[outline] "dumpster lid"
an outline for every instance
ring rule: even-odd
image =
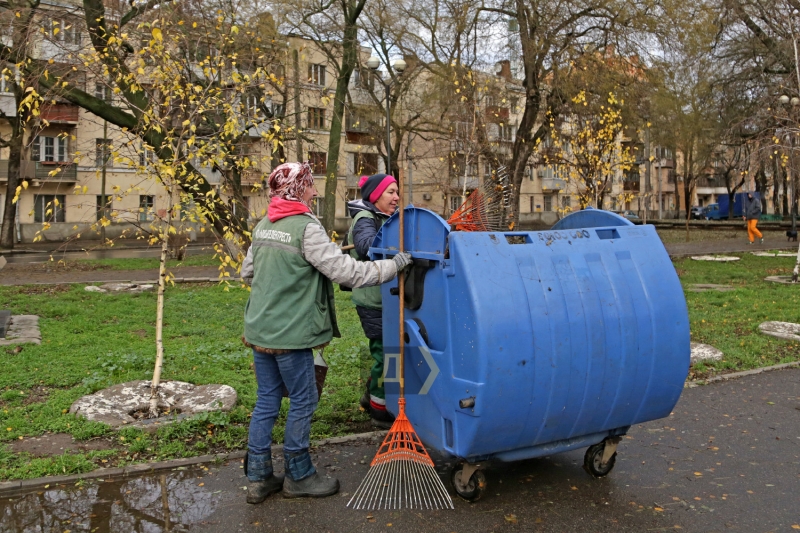
[[[415,258],[428,259],[439,261],[444,259],[450,227],[445,220],[432,211],[422,208],[415,207],[409,204],[405,209],[404,218],[405,233],[404,238],[405,250],[412,253]],[[399,235],[399,211],[390,217],[384,225],[380,228],[370,249],[369,256],[373,260],[395,255],[398,251]]]
[[[572,213],[557,222],[551,229],[554,230],[564,230],[602,227],[633,226],[634,224],[625,218],[613,212],[587,207],[586,209]]]

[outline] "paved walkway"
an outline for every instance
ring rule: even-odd
[[[0,531],[63,531],[103,533],[125,531],[249,532],[453,532],[464,533],[552,531],[563,532],[637,532],[679,530],[689,532],[789,532],[800,528],[800,470],[800,368],[770,372],[686,390],[670,417],[634,426],[620,445],[615,468],[606,478],[592,479],[582,468],[584,449],[520,462],[489,464],[486,470],[487,489],[481,501],[470,504],[456,497],[447,481],[448,464],[439,457],[436,464],[454,500],[455,510],[353,511],[345,504],[365,475],[379,443],[366,441],[328,446],[314,451],[315,463],[322,473],[339,477],[342,493],[322,500],[288,500],[276,495],[259,505],[244,504],[244,479],[240,461],[204,468],[184,468],[140,477],[87,482],[83,488],[53,485],[44,490],[0,500]],[[283,470],[281,457],[274,458],[278,472]]]
[[[798,251],[798,243],[787,242],[786,238],[782,238],[775,236],[765,235],[765,244],[757,243],[749,245],[745,234],[741,239],[732,239],[682,243],[671,243],[664,245],[671,257],[676,257],[694,255],[728,253],[743,253],[764,250],[785,250]]]
[[[56,266],[49,271],[39,265],[33,266],[31,265],[16,264],[8,265],[0,271],[0,285],[54,284],[107,282],[125,282],[158,283],[158,269],[136,270],[101,270],[79,271],[59,271]],[[176,282],[180,282],[185,279],[192,279],[196,281],[200,278],[217,281],[219,274],[218,267],[208,267],[197,266],[168,269],[177,278]]]
[[[157,270],[117,270],[59,271],[57,267],[50,267],[46,263],[37,265],[15,264],[8,264],[0,272],[0,285],[51,284],[106,282],[156,282],[158,275]],[[727,253],[742,253],[763,250],[797,250],[797,243],[787,243],[785,239],[774,237],[767,237],[764,244],[747,245],[747,238],[684,243],[671,243],[664,246],[672,257],[679,257],[693,255]],[[169,270],[179,279],[191,279],[204,278],[216,281],[219,275],[218,267],[182,267]]]

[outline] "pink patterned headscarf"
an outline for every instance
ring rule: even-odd
[[[284,163],[275,168],[268,178],[268,184],[270,189],[269,198],[278,197],[287,200],[298,201],[312,208],[302,200],[303,195],[308,188],[314,186],[312,170],[308,162],[300,163]]]

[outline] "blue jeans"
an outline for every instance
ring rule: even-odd
[[[248,450],[251,455],[271,454],[272,430],[279,413],[284,384],[289,393],[290,406],[287,417],[284,440],[284,454],[292,455],[303,452],[307,453],[310,443],[310,434],[311,420],[318,403],[318,396],[315,378],[314,359],[311,348],[278,355],[265,354],[253,350],[256,376],[258,386],[256,404],[252,414],[249,430]]]

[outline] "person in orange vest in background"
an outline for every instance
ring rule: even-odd
[[[764,242],[762,233],[757,228],[757,224],[762,212],[761,200],[754,198],[752,192],[748,192],[746,198],[744,199],[743,220],[746,220],[748,234],[749,244],[753,244],[756,238],[760,239],[760,243]]]

